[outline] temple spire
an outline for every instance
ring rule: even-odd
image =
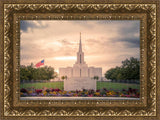
[[[80,37],[79,48],[79,52],[82,52],[82,48],[81,39],[81,31],[80,33]]]
[[[80,32],[80,36],[79,47],[79,51],[77,53],[77,62],[75,63],[80,64],[84,64],[85,63],[84,60],[84,53],[82,51],[82,47],[81,38],[81,34]]]

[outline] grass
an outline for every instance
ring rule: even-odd
[[[112,89],[113,90],[117,90],[128,89],[129,87],[133,89],[140,89],[140,86],[137,84],[120,83],[104,82],[99,82],[98,80],[97,85],[97,89],[103,88],[107,88],[108,90]],[[54,82],[40,83],[26,83],[20,84],[20,88],[26,88],[33,87],[37,89],[42,89],[44,87],[48,88],[52,88],[54,89],[56,88],[63,89],[63,81],[58,81]]]
[[[103,88],[107,88],[109,91],[109,89],[118,90],[126,89],[130,88],[135,89],[140,89],[140,85],[138,84],[133,84],[123,83],[119,83],[105,82],[97,82],[97,89]]]
[[[33,87],[37,89],[42,89],[44,87],[48,88],[52,88],[55,89],[56,88],[63,89],[63,82],[61,81],[56,81],[58,82],[54,82],[40,83],[24,83],[20,84],[20,88],[26,88]]]

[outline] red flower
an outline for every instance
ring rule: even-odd
[[[21,88],[20,92],[24,93],[28,93],[28,91],[26,89],[22,88]]]
[[[41,89],[37,89],[35,90],[37,94],[42,93],[42,90]]]
[[[88,95],[88,97],[93,97],[92,93],[91,95]]]

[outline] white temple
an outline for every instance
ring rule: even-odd
[[[79,51],[77,53],[77,60],[75,64],[72,66],[74,67],[59,68],[59,77],[61,78],[63,76],[67,76],[67,79],[64,79],[64,90],[68,91],[73,90],[91,89],[97,90],[96,89],[96,80],[92,78],[95,76],[98,76],[100,80],[102,76],[102,68],[88,67],[88,66],[84,60],[84,52],[82,51],[81,36],[81,32],[80,34]]]

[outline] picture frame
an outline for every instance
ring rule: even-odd
[[[127,119],[153,119],[157,120],[160,119],[160,97],[157,95],[160,94],[159,84],[160,74],[160,51],[160,31],[159,27],[160,21],[160,0],[140,0],[142,1],[134,0],[128,1],[124,0],[112,1],[108,0],[96,1],[92,0],[84,1],[77,1],[67,0],[57,1],[44,0],[34,1],[30,0],[26,1],[20,0],[11,0],[7,1],[1,0],[0,3],[0,39],[0,57],[2,58],[0,61],[0,81],[0,95],[1,104],[0,111],[0,118],[3,119],[64,119]],[[140,55],[141,66],[140,73],[140,100],[70,100],[20,100],[20,82],[19,78],[20,54],[20,20],[141,20],[140,30],[141,38]]]

